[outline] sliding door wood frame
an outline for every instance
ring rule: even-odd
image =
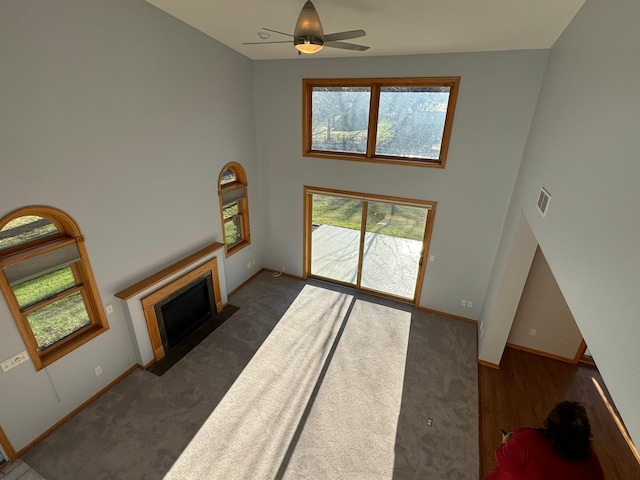
[[[368,210],[368,202],[363,200],[362,203],[360,232],[358,254],[358,262],[356,280],[356,288],[362,289],[361,283],[362,277],[362,271],[364,259],[365,236],[367,220]],[[415,291],[414,294],[415,297]]]
[[[356,288],[363,291],[398,300],[400,297],[361,287],[360,282],[362,270],[364,239],[363,233],[366,229],[366,210],[368,201],[377,201],[425,208],[429,210],[423,236],[422,247],[414,294],[413,305],[419,307],[427,262],[428,253],[432,234],[437,202],[399,197],[371,194],[309,186],[305,185],[303,191],[303,279],[307,279],[311,273],[311,250],[313,207],[312,194],[330,195],[361,200],[364,202],[362,215]],[[355,286],[352,284],[331,280],[335,283],[341,284],[351,287]]]

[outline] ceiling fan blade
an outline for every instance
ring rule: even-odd
[[[291,40],[288,40],[284,41],[271,41],[251,42],[243,42],[242,45],[251,45],[256,44],[254,45],[261,44],[280,44],[284,43],[291,44],[292,42]]]
[[[276,33],[287,36],[292,37],[294,37],[295,36],[287,33],[282,32],[267,28],[263,27],[262,28],[262,29],[268,31]]]
[[[325,42],[324,45],[326,47],[337,48],[349,50],[366,51],[371,47],[361,45],[343,42],[336,42],[332,41],[330,42]]]
[[[350,31],[340,32],[324,35],[322,37],[325,42],[328,42],[344,40],[362,37],[366,35],[366,32],[363,30],[354,30]]]

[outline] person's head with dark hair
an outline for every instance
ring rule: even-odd
[[[554,451],[559,455],[569,461],[576,462],[583,460],[591,453],[591,429],[586,409],[579,402],[563,401],[554,407],[545,422],[544,435],[550,442]]]

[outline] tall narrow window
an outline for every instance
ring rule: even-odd
[[[437,167],[444,169],[451,132],[459,82],[459,77],[441,78],[319,79],[303,79],[303,152],[305,156]]]
[[[229,163],[223,168],[219,178],[218,187],[221,211],[226,257],[230,255],[250,244],[250,231],[247,186],[248,186],[245,170],[237,163]]]
[[[0,220],[0,287],[34,364],[38,371],[108,329],[108,325],[86,252],[83,236],[75,222],[65,213],[50,207],[28,207],[15,211]]]

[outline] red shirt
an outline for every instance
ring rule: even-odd
[[[541,432],[530,428],[515,430],[510,439],[496,450],[495,457],[498,467],[483,479],[486,480],[604,480],[604,475],[597,456],[593,452],[584,460],[580,462],[570,462],[557,455],[552,449],[551,445]]]

